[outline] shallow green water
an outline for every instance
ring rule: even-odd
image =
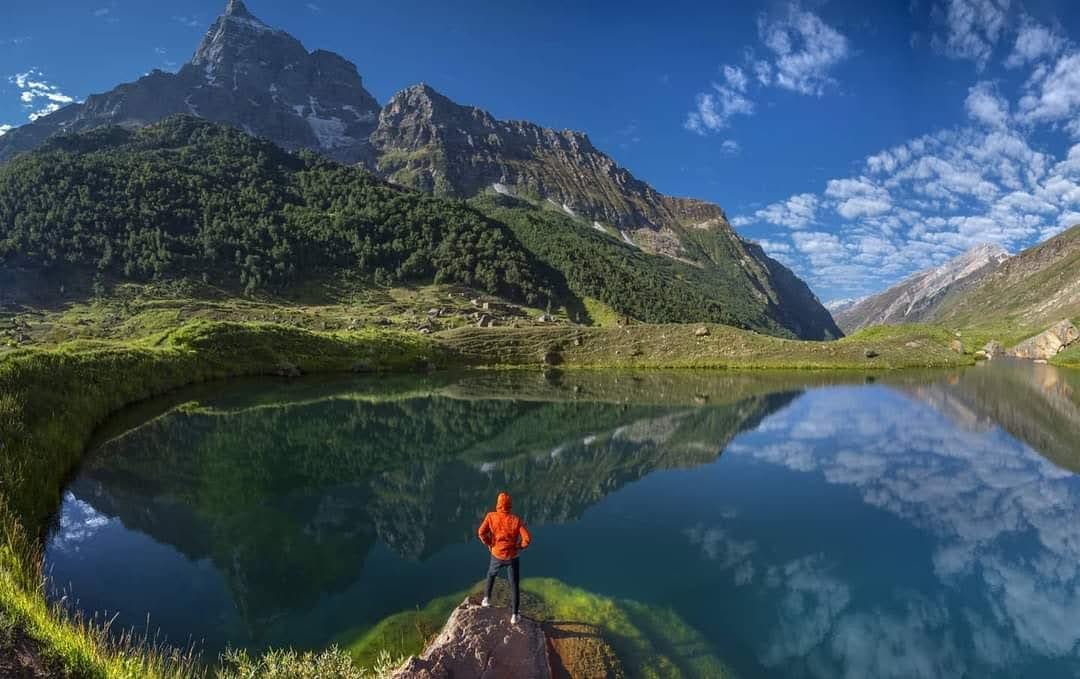
[[[880,376],[756,373],[473,375],[456,378],[245,382],[190,391],[131,409],[112,422],[68,489],[46,552],[55,582],[87,612],[118,613],[116,626],[156,629],[174,643],[196,642],[211,655],[225,646],[323,646],[342,633],[473,584],[482,577],[486,556],[473,531],[499,490],[511,492],[536,541],[523,562],[525,576],[550,576],[597,593],[670,609],[703,634],[718,655],[744,676],[897,677],[976,676],[1080,677],[1080,374],[1027,364],[996,363],[959,372],[905,373]]]

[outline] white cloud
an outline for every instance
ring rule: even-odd
[[[933,37],[932,44],[935,48],[951,57],[973,60],[980,70],[986,66],[1006,24],[1010,0],[946,0],[945,5],[938,4],[931,10],[935,19],[945,30],[944,36],[938,34]]]
[[[853,179],[830,180],[827,184],[825,195],[836,200],[836,212],[846,219],[850,220],[862,217],[879,215],[891,209],[892,205],[891,197],[888,191],[865,177],[861,177]]]
[[[1025,14],[1017,34],[1013,49],[1005,63],[1008,68],[1015,68],[1048,57],[1056,56],[1064,47],[1066,41],[1060,35],[1036,22]]]
[[[202,26],[202,22],[197,16],[173,16],[172,19],[177,22],[189,28],[196,29],[200,28]]]
[[[741,150],[741,148],[737,141],[729,139],[721,143],[721,151],[730,155],[737,155]]]
[[[99,8],[93,11],[93,16],[98,17],[102,17],[106,16],[110,13],[111,9],[108,7],[102,7],[104,8]]]
[[[993,83],[983,81],[971,86],[965,105],[968,115],[974,120],[993,128],[1004,128],[1009,120],[1009,103],[999,95]]]
[[[808,192],[791,196],[786,200],[771,204],[753,213],[753,219],[743,218],[747,224],[756,221],[765,222],[794,229],[802,229],[814,223],[818,207],[818,197]]]
[[[751,101],[739,93],[725,86],[713,83],[714,92],[698,93],[696,100],[696,109],[688,114],[684,127],[689,130],[702,135],[720,130],[728,126],[729,119],[736,115],[752,115],[755,107]]]
[[[748,85],[748,79],[742,68],[737,66],[723,65],[723,74],[726,82],[731,88],[740,92],[745,92]]]
[[[322,11],[321,7],[315,3],[311,2],[307,2],[305,6],[311,11],[317,13]]]
[[[829,74],[830,70],[851,54],[847,38],[797,2],[791,2],[777,15],[760,15],[758,22],[759,37],[763,46],[770,54],[765,59],[756,57],[753,48],[747,47],[743,52],[745,67],[726,64],[721,67],[724,84],[711,84],[711,90],[696,95],[694,110],[688,113],[684,126],[687,130],[703,135],[726,128],[734,115],[753,115],[755,106],[752,98],[752,87],[777,87],[808,95],[821,96],[835,81]]]
[[[759,74],[759,78],[783,88],[804,94],[821,96],[827,86],[834,82],[827,72],[849,56],[850,48],[846,37],[825,23],[815,14],[802,8],[798,3],[791,3],[779,18],[770,19],[764,16],[759,19],[758,29],[761,42],[774,54],[772,66]]]
[[[0,136],[2,136],[14,128],[14,126],[6,124],[0,124]]]
[[[1029,83],[1027,91],[1018,104],[1018,119],[1028,123],[1061,121],[1074,118],[1080,110],[1080,52],[1070,52],[1061,56],[1051,68],[1046,69],[1045,75]],[[1070,128],[1077,137],[1077,129]]]
[[[75,102],[74,98],[60,91],[58,87],[46,81],[41,72],[36,69],[31,70],[11,76],[7,79],[20,90],[20,100],[28,111],[28,118],[32,121],[56,111],[68,104]]]

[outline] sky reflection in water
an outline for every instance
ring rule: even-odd
[[[890,384],[835,385],[806,389],[757,377],[709,377],[687,389],[633,383],[555,389],[579,401],[569,404],[512,384],[458,398],[463,385],[439,384],[428,393],[381,403],[345,398],[294,399],[267,409],[237,406],[224,397],[198,399],[206,407],[177,409],[102,446],[71,485],[46,554],[55,579],[69,588],[86,611],[121,610],[120,623],[143,627],[147,611],[171,640],[200,639],[209,651],[232,645],[325,644],[343,631],[476,582],[484,564],[470,530],[500,488],[512,490],[537,539],[525,562],[526,576],[549,576],[603,594],[669,607],[708,638],[718,654],[745,676],[886,677],[1080,676],[1080,488],[1074,443],[1080,434],[1080,378],[1052,368],[1002,365],[961,374],[890,378]],[[530,393],[530,399],[506,400],[516,390]],[[630,389],[630,403],[611,402]]]

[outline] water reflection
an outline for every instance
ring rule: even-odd
[[[551,576],[604,594],[669,606],[696,627],[746,676],[1076,676],[1080,671],[1080,481],[1080,377],[1042,365],[998,363],[965,371],[891,374],[872,380],[856,375],[707,373],[548,376],[495,374],[416,381],[253,383],[219,395],[205,389],[146,406],[118,422],[72,484],[47,553],[58,582],[70,584],[85,610],[121,609],[120,623],[141,624],[148,610],[174,641],[192,634],[212,651],[225,645],[326,644],[338,633],[474,582],[477,555],[471,532],[498,490],[510,490],[544,547],[530,555],[530,574]]]

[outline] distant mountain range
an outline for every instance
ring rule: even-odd
[[[1006,326],[1019,330],[1039,330],[1061,319],[1080,317],[1080,224],[1046,241],[1012,256],[997,244],[979,245],[939,267],[920,272],[880,293],[857,300],[840,300],[829,305],[836,322],[847,333],[872,325],[931,322],[949,324],[957,327]]]
[[[159,71],[43,117],[0,137],[0,164],[58,135],[85,132],[106,126],[139,128],[181,113],[225,123],[291,151],[307,149],[344,163],[358,164],[397,184],[447,197],[510,196],[563,214],[583,228],[642,253],[659,255],[703,273],[689,276],[711,280],[713,305],[732,306],[732,323],[773,333],[812,339],[830,339],[841,334],[829,314],[801,279],[734,231],[721,207],[702,201],[663,195],[598,151],[583,133],[548,129],[522,121],[500,121],[480,109],[458,105],[426,85],[411,86],[394,96],[383,108],[365,88],[355,66],[339,55],[320,50],[309,53],[297,39],[258,20],[240,0],[229,0],[223,15],[212,25],[190,61],[174,74]],[[764,323],[737,320],[754,316],[773,319]],[[670,274],[684,281],[689,275],[677,272]]]
[[[981,244],[940,266],[919,272],[878,294],[851,301],[845,304],[831,304],[830,310],[839,325],[847,332],[874,325],[923,322],[930,319],[945,297],[1007,259],[1010,253],[997,244]]]

